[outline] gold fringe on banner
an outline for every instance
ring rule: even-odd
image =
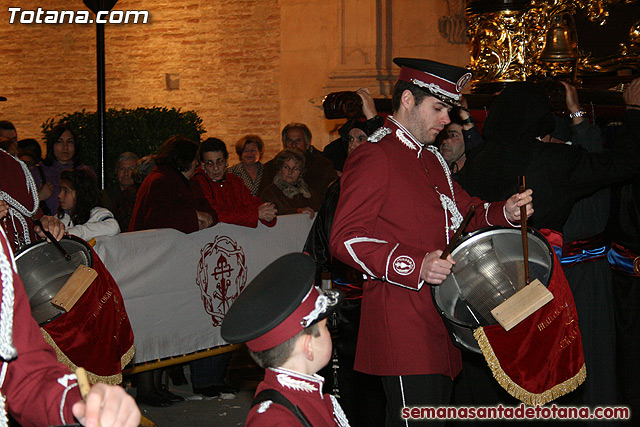
[[[77,371],[78,366],[74,364],[58,346],[49,334],[42,328],[41,328],[45,341],[55,350],[59,362],[65,365],[73,372]],[[101,383],[113,385],[118,385],[122,383],[122,372],[109,376],[100,376],[88,371],[87,372],[87,376],[90,383],[93,384]],[[121,371],[132,360],[135,353],[135,347],[132,345],[130,349],[121,357]]]
[[[586,378],[586,365],[583,365],[576,375],[553,387],[541,393],[533,393],[526,390],[514,382],[503,370],[496,356],[482,327],[478,327],[474,332],[474,336],[478,343],[487,363],[491,370],[494,377],[500,385],[512,396],[530,406],[543,405],[556,399],[574,390],[584,382]]]

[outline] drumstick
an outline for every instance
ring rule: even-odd
[[[85,369],[81,367],[78,367],[75,373],[77,377],[78,384],[81,395],[84,401],[90,390],[90,386]]]
[[[469,221],[473,215],[476,207],[472,205],[463,220],[463,221],[452,238],[440,257],[442,259],[446,259],[453,249],[456,243],[460,237],[463,231],[466,227]]]
[[[528,258],[528,231],[527,224],[526,205],[520,206],[521,220],[522,243],[523,245],[523,254],[525,277],[525,283],[528,284],[530,283],[529,267]],[[526,184],[525,183],[525,176],[521,176],[519,179],[519,192],[521,193],[525,191]]]
[[[30,217],[36,226],[40,227],[43,233],[46,237],[48,239],[52,242],[61,253],[67,261],[71,261],[71,257],[62,246],[57,239],[55,239],[51,233],[44,228],[40,220],[34,217]]]
[[[86,402],[86,398],[89,393],[91,387],[89,383],[85,369],[81,367],[78,367],[75,373],[77,378],[78,384],[82,399]],[[100,423],[98,423],[98,427],[100,427]]]

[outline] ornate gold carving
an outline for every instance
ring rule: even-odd
[[[605,58],[582,57],[576,61],[562,62],[543,62],[538,59],[545,45],[545,40],[551,23],[555,16],[563,14],[575,15],[576,7],[585,10],[590,21],[605,24],[608,16],[607,7],[625,0],[531,0],[528,5],[519,9],[508,9],[485,12],[475,12],[471,7],[467,9],[468,35],[470,42],[471,63],[469,68],[474,72],[473,90],[487,83],[503,83],[526,80],[532,77],[570,74],[577,65],[579,75],[614,71],[626,66],[638,69],[640,56],[640,20],[631,29],[629,35],[629,43],[621,45],[617,53]],[[637,0],[626,0],[627,4]]]

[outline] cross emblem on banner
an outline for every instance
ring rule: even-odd
[[[213,278],[217,280],[220,279],[224,279],[226,273],[226,277],[230,277],[231,273],[233,270],[228,263],[226,258],[222,254],[219,258],[212,274]]]

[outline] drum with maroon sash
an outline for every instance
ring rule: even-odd
[[[441,285],[432,287],[432,296],[454,343],[466,351],[482,353],[497,382],[514,397],[530,405],[543,405],[577,388],[587,377],[575,304],[565,276],[558,259],[547,239],[536,230],[529,228],[527,233],[530,280],[538,279],[553,295],[553,299],[507,331],[494,318],[490,311],[526,286],[521,230],[501,227],[491,227],[471,233],[457,243],[451,253],[456,262],[451,273]]]

